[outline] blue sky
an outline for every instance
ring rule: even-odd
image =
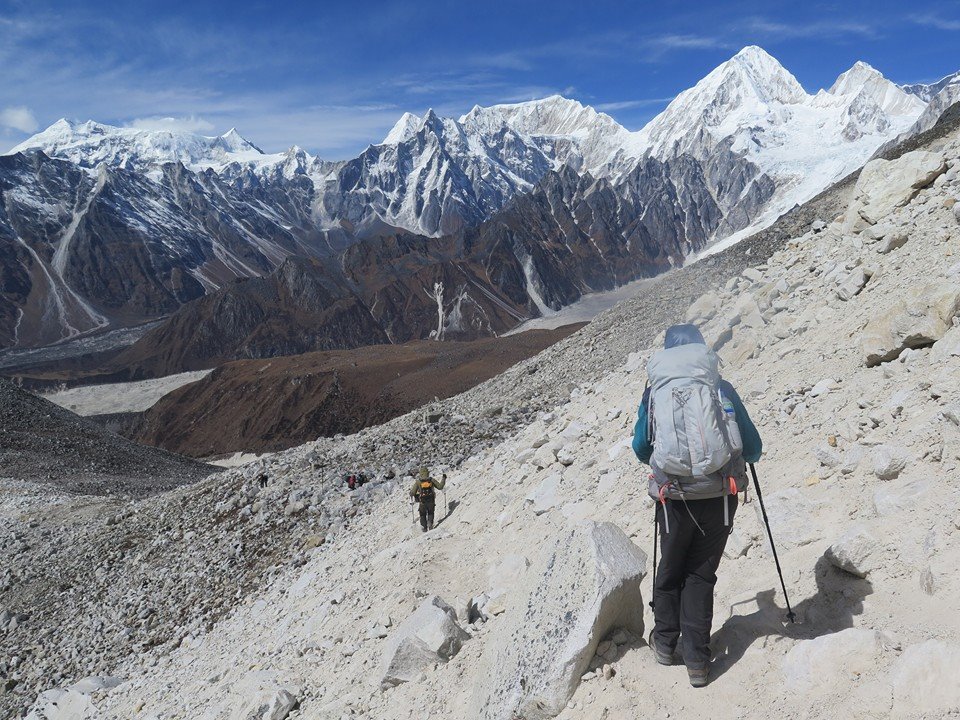
[[[960,2],[788,2],[754,1],[695,3],[579,1],[395,2],[203,2],[57,2],[0,0],[0,151],[63,116],[122,125],[173,126],[215,135],[233,126],[266,151],[279,151],[295,143],[331,159],[348,157],[381,138],[405,110],[420,114],[431,106],[443,115],[459,115],[475,105],[524,100],[559,92],[604,110],[630,129],[638,129],[673,97],[747,44],[759,44],[780,60],[810,92],[830,85],[838,74],[862,58],[899,83],[931,81],[960,68]]]

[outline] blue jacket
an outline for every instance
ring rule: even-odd
[[[754,463],[758,462],[762,453],[762,440],[741,399],[734,388],[729,382],[721,380],[720,389],[724,396],[730,400],[734,406],[736,420],[740,430],[743,446],[743,459],[748,463]],[[645,390],[638,412],[638,419],[635,426],[632,447],[637,457],[642,463],[649,464],[653,449],[651,439],[647,437],[648,423],[648,407],[650,387]]]

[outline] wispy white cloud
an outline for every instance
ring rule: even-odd
[[[160,130],[199,133],[211,131],[215,126],[210,122],[202,118],[193,115],[185,117],[156,117],[136,118],[128,123],[129,127],[147,130]]]
[[[877,37],[878,29],[874,24],[864,21],[828,20],[820,20],[813,22],[788,24],[774,21],[761,17],[754,17],[742,22],[742,28],[748,33],[768,40],[776,40],[806,38],[834,39],[842,37],[851,36],[866,38]]]
[[[960,20],[945,19],[937,15],[929,14],[910,17],[911,21],[916,24],[935,28],[940,30],[953,31],[960,31]]]
[[[8,107],[0,110],[0,126],[16,130],[25,133],[30,133],[34,132],[38,129],[39,125],[33,113],[29,108],[22,106]]]
[[[603,112],[611,112],[621,110],[652,106],[655,105],[665,104],[673,100],[673,97],[665,97],[663,98],[652,98],[600,103],[593,105],[594,108]]]

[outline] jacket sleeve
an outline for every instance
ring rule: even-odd
[[[434,487],[439,490],[443,490],[445,486],[446,480],[442,474],[439,478],[432,478]]]
[[[634,430],[634,435],[632,445],[633,450],[640,462],[649,464],[653,449],[647,434],[648,426],[648,411],[649,389],[648,387],[644,393],[641,403],[638,410],[638,418]]]
[[[762,455],[762,440],[740,397],[731,384],[725,383],[724,391],[728,393],[734,406],[736,420],[740,430],[743,447],[743,459],[748,463],[757,463]]]
[[[417,494],[419,487],[419,482],[415,479],[412,484],[409,493],[410,496],[415,498]]]

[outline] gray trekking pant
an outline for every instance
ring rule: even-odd
[[[702,668],[710,661],[709,643],[713,616],[714,588],[717,579],[716,575],[738,503],[736,495],[702,500],[668,500],[666,505],[657,504],[657,516],[661,553],[654,591],[654,608],[655,624],[653,634],[658,645],[668,651],[677,648],[678,639],[682,639],[682,656],[687,667]],[[724,526],[723,504],[729,502],[730,527]],[[665,529],[663,519],[664,508],[669,522],[669,534]]]

